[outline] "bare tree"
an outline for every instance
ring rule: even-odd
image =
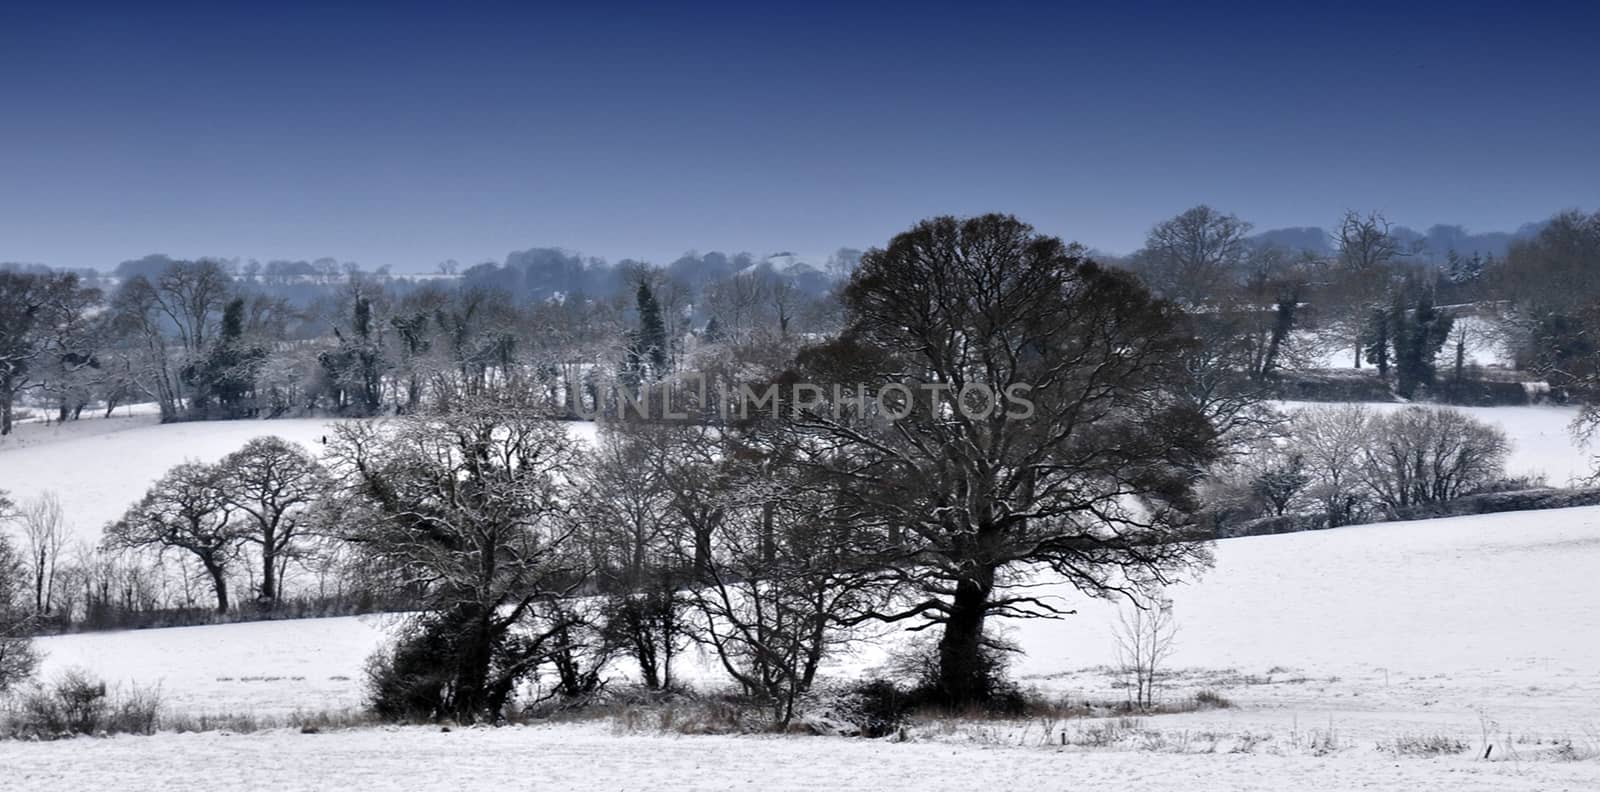
[[[824,272],[832,281],[843,281],[847,280],[859,264],[862,254],[860,250],[849,248],[840,248],[830,255],[824,267]]]
[[[232,286],[231,278],[221,262],[209,259],[175,262],[164,270],[154,285],[158,304],[162,313],[171,321],[182,347],[189,356],[196,357],[204,350],[211,335],[215,330],[223,308],[230,296]]]
[[[907,584],[920,592],[906,607],[875,615],[884,620],[926,619],[942,627],[940,693],[953,704],[985,700],[994,689],[985,654],[988,617],[1051,617],[1065,611],[1017,585],[1019,569],[1049,568],[1091,596],[1127,592],[1134,581],[1163,582],[1209,557],[1188,529],[1195,480],[1219,452],[1216,428],[1180,395],[1189,340],[1179,335],[1174,311],[1126,274],[1101,268],[1067,245],[1005,215],[927,220],[864,257],[843,295],[852,319],[842,339],[806,352],[793,376],[800,382],[861,384],[871,393],[894,386],[912,391],[902,415],[851,409],[842,396],[796,412],[791,422],[803,460],[840,499],[829,512],[857,528],[857,538],[902,554]],[[992,400],[1026,392],[1028,408]]]
[[[1120,609],[1118,622],[1113,631],[1117,646],[1119,663],[1125,678],[1131,708],[1148,709],[1156,704],[1159,679],[1165,664],[1175,649],[1177,627],[1171,600],[1158,593],[1146,602],[1135,602]]]
[[[34,614],[41,617],[50,615],[55,591],[57,571],[67,532],[64,514],[58,498],[52,491],[45,491],[36,497],[24,502],[17,512],[16,520],[20,525],[26,541],[27,565],[32,581]]]
[[[780,339],[787,339],[802,295],[792,279],[782,273],[769,269],[766,272],[766,282],[762,288],[765,297],[777,326]]]
[[[1253,226],[1234,215],[1224,213],[1201,204],[1155,226],[1148,234],[1145,247],[1133,257],[1138,268],[1158,294],[1188,306],[1205,305],[1225,296],[1244,274],[1244,264],[1250,252],[1246,239]]]
[[[685,590],[698,615],[693,634],[747,694],[765,701],[777,726],[786,726],[795,714],[796,701],[813,685],[822,660],[831,652],[848,646],[859,637],[854,627],[886,602],[885,578],[855,540],[857,527],[823,517],[826,497],[785,476],[783,468],[752,460],[732,463],[739,473],[726,493],[727,514],[713,541],[702,583]]]
[[[1600,213],[1563,212],[1554,217],[1534,238],[1513,242],[1503,265],[1494,273],[1500,289],[1513,299],[1512,323],[1520,337],[1518,362],[1539,372],[1556,389],[1588,403],[1575,427],[1588,433],[1600,427],[1600,412],[1593,405],[1600,404],[1600,309],[1600,287],[1597,282],[1595,262],[1600,260]]]
[[[414,414],[386,423],[356,422],[341,425],[329,454],[349,503],[340,516],[340,534],[363,551],[372,569],[421,597],[426,609],[374,677],[384,681],[380,704],[388,714],[454,718],[463,722],[497,718],[520,681],[551,657],[551,646],[571,624],[561,619],[533,634],[523,633],[538,605],[575,588],[584,577],[564,546],[576,528],[562,490],[576,462],[576,449],[563,424],[550,420],[510,395],[495,393],[462,402],[450,414]]]
[[[687,533],[674,508],[672,491],[664,480],[667,468],[676,461],[659,458],[666,445],[653,436],[671,429],[648,424],[605,423],[579,477],[581,513],[597,579],[607,594],[607,634],[637,662],[646,687],[655,689],[672,686],[672,661],[684,642],[686,627],[682,618],[687,604],[677,588],[686,581],[679,548],[684,546]]]
[[[171,469],[156,482],[139,502],[135,504],[117,521],[107,526],[104,541],[109,549],[154,549],[157,553],[175,549],[188,555],[201,565],[212,583],[218,613],[226,613],[229,606],[227,574],[244,537],[236,510],[227,499],[217,468],[197,462],[186,462]]]
[[[1381,213],[1373,212],[1364,216],[1352,209],[1344,214],[1334,238],[1339,264],[1337,283],[1327,291],[1341,303],[1342,324],[1348,341],[1354,348],[1353,366],[1360,369],[1363,356],[1363,345],[1371,312],[1381,301],[1393,278],[1391,265],[1408,253],[1394,234],[1390,223]]]
[[[116,367],[121,377],[157,402],[163,421],[177,420],[184,406],[182,384],[178,373],[182,361],[174,361],[165,333],[158,291],[144,276],[136,276],[122,284],[114,296],[111,307],[113,314],[111,325],[120,342],[113,353],[117,359]]]
[[[1511,447],[1503,432],[1456,409],[1412,406],[1373,419],[1362,471],[1363,481],[1378,500],[1393,510],[1416,505],[1443,502],[1465,495],[1503,475],[1505,459]]]
[[[1364,216],[1353,210],[1348,210],[1342,218],[1334,241],[1341,263],[1348,269],[1358,273],[1374,273],[1406,253],[1401,244],[1392,232],[1392,225],[1381,213],[1373,212]]]
[[[256,600],[263,609],[270,610],[281,596],[281,585],[289,562],[300,555],[309,509],[324,489],[324,475],[320,465],[303,447],[274,436],[255,438],[218,463],[219,487],[228,504],[238,512],[240,537],[259,548],[261,579]]]
[[[98,292],[81,287],[76,275],[47,274],[0,271],[0,437],[12,431],[14,405],[24,391],[38,387],[61,366],[74,366],[88,363],[75,357],[83,351],[74,344],[62,342],[74,337],[72,331],[86,323],[90,305],[98,298]]]
[[[767,284],[754,273],[741,271],[707,285],[706,300],[710,313],[719,320],[723,332],[733,341],[740,342],[747,340],[755,325],[760,308],[765,301]]]
[[[1330,527],[1346,524],[1353,520],[1365,495],[1362,474],[1373,418],[1369,409],[1361,404],[1308,407],[1294,413],[1291,420],[1292,444],[1303,455],[1310,480],[1309,493],[1321,503]]]

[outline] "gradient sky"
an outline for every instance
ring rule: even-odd
[[[666,263],[688,249],[823,254],[840,246],[872,247],[928,214],[1010,211],[1046,231],[1119,253],[1136,248],[1152,223],[1202,201],[1238,214],[1262,228],[1333,224],[1345,208],[1378,209],[1400,224],[1460,223],[1475,231],[1506,230],[1570,207],[1600,208],[1600,14],[1591,5],[1455,4],[1406,11],[1349,5],[1102,4],[1115,10],[1002,4],[754,4],[315,4],[6,4],[0,7],[0,260],[105,268],[148,253],[269,259],[330,256],[399,272],[425,270],[450,257],[469,264],[538,245]]]

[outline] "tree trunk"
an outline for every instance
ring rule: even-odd
[[[46,614],[45,607],[44,585],[45,579],[45,568],[46,554],[42,548],[38,553],[36,558],[35,579],[35,614],[42,616]]]
[[[495,715],[485,711],[487,707],[487,685],[493,650],[493,631],[489,622],[494,615],[490,614],[472,614],[464,628],[463,643],[455,676],[453,709],[457,722],[465,724],[476,722],[482,715]]]
[[[275,537],[269,535],[266,542],[263,546],[263,575],[259,590],[260,603],[263,609],[270,610],[275,606],[277,598],[277,564],[276,553],[273,547]]]
[[[228,593],[224,567],[206,561],[205,566],[213,581],[217,602],[217,614],[226,614],[229,608]]]
[[[958,706],[985,702],[992,691],[992,669],[984,651],[983,632],[989,597],[993,587],[994,569],[978,570],[975,577],[960,581],[952,599],[943,635],[939,644],[939,688],[947,704]]]
[[[720,514],[706,516],[692,522],[691,526],[693,531],[693,571],[695,579],[703,582],[712,580],[711,567],[712,544],[714,527]]]
[[[760,554],[762,562],[769,565],[774,562],[776,554],[776,541],[774,521],[775,509],[774,502],[763,503],[761,517]]]

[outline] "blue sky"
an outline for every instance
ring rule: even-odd
[[[1152,223],[1202,201],[1239,214],[1261,228],[1332,224],[1345,208],[1375,209],[1408,226],[1458,222],[1476,231],[1507,230],[1568,207],[1600,208],[1600,89],[1595,81],[1600,13],[1582,4],[1316,7],[1310,12],[1275,5],[1119,4],[1113,9],[1081,9],[1063,4],[785,4],[772,11],[753,4],[412,4],[7,4],[0,7],[0,260],[105,268],[148,253],[276,258],[334,257],[406,272],[452,258],[470,264],[532,246],[561,246],[604,257],[669,261],[688,249],[824,254],[840,246],[876,246],[925,215],[1005,210],[1060,236],[1121,253],[1137,246]]]

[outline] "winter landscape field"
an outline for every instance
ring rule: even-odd
[[[1600,6],[1561,0],[1513,4],[881,3],[89,3],[0,3],[0,792],[571,790],[1257,792],[1600,792],[1600,107],[1592,84]]]
[[[31,743],[0,740],[0,774],[27,789],[137,788],[296,789],[379,786],[398,789],[514,785],[533,779],[534,788],[630,788],[641,775],[684,788],[834,788],[865,784],[888,789],[967,789],[979,779],[1032,783],[1054,778],[1072,786],[1127,782],[1151,789],[1415,788],[1446,784],[1458,789],[1587,789],[1600,782],[1600,609],[1593,608],[1589,573],[1600,566],[1600,506],[1347,527],[1317,532],[1221,540],[1213,568],[1169,590],[1178,631],[1162,696],[1177,701],[1205,691],[1230,701],[1227,709],[1131,716],[1081,714],[1057,719],[937,719],[912,725],[899,740],[865,744],[846,738],[665,736],[620,717],[501,728],[353,727],[306,734],[291,726]],[[43,677],[84,669],[116,686],[155,689],[168,712],[191,719],[251,718],[272,725],[302,714],[357,714],[364,705],[363,664],[406,617],[397,613],[76,634],[39,639]],[[85,494],[68,502],[76,536],[93,539],[92,526],[151,483],[149,473],[190,457],[217,458],[260,432],[317,445],[328,425],[316,420],[158,425],[135,416],[58,427],[26,426],[0,446],[0,477],[21,496],[41,487]],[[1066,700],[1115,701],[1122,693],[1114,633],[1123,607],[1055,585],[1049,592],[1077,613],[1059,620],[1018,622],[1007,635],[1022,651],[1014,670],[1020,684]],[[1588,456],[1566,433],[1570,410],[1484,407],[1474,414],[1507,427],[1516,442],[1511,468],[1560,476],[1582,472]],[[874,670],[905,636],[888,630],[877,643],[833,662],[823,675],[841,679]],[[720,686],[712,657],[692,656],[684,674],[694,685]],[[1466,749],[1437,755],[1426,746],[1440,740]],[[72,459],[77,478],[55,477]]]

